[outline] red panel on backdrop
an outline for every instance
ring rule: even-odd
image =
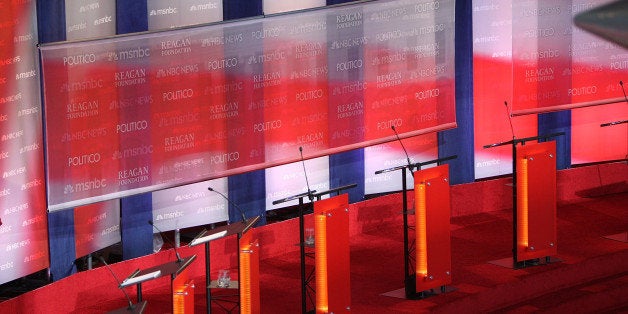
[[[349,229],[348,194],[344,194],[324,200],[314,202],[315,233],[315,239],[316,254],[315,258],[316,276],[316,301],[317,313],[337,313],[349,311],[351,303],[350,274]],[[327,296],[326,300],[320,296]]]
[[[517,256],[516,262],[555,255],[557,251],[556,238],[556,204],[557,200],[556,183],[556,145],[554,141],[535,144],[528,144],[521,146],[517,149]]]
[[[417,258],[416,275],[416,291],[420,292],[451,284],[451,248],[450,227],[451,205],[450,196],[449,173],[448,165],[443,165],[432,168],[416,171],[414,175],[415,189],[416,249]]]

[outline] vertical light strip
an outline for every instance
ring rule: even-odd
[[[327,215],[324,213],[315,216],[315,253],[316,283],[316,313],[327,313],[329,309],[328,296],[327,267],[327,254],[326,229]]]
[[[426,187],[425,183],[420,183],[416,185],[417,196],[416,194],[417,199],[415,203],[416,233],[416,245],[417,249],[416,270],[417,279],[421,277],[425,277],[428,273],[427,264],[427,254],[426,231]]]
[[[246,243],[240,245],[239,263],[240,296],[240,313],[251,313],[252,309],[251,294],[251,277],[250,273],[251,253],[252,248],[250,243],[247,240]]]
[[[518,166],[521,172],[517,174],[517,189],[519,192],[517,198],[517,202],[518,220],[517,224],[518,236],[518,244],[524,247],[528,247],[529,242],[528,237],[528,174],[528,162],[527,158],[520,158]]]

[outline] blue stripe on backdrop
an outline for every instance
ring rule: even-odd
[[[258,16],[263,14],[263,4],[262,0],[223,0],[223,19],[226,20],[237,19],[249,17]]]
[[[260,220],[257,225],[261,225],[266,224],[265,206],[266,202],[265,195],[266,187],[264,170],[256,171],[228,177],[228,193],[229,199],[240,207],[244,211],[247,218],[252,216],[261,215]],[[223,20],[237,19],[262,15],[262,0],[231,0],[229,1],[223,1]],[[230,204],[229,207],[229,222],[241,221],[241,216],[239,211]]]
[[[127,0],[116,0],[116,34],[124,34],[136,32],[146,31],[148,30],[147,1]]]
[[[455,4],[455,48],[456,86],[456,115],[457,129],[438,132],[438,157],[442,158],[457,155],[457,159],[449,162],[450,168],[450,184],[457,184],[473,182],[475,178],[474,171],[474,122],[473,99],[473,49],[472,26],[472,1],[457,0]]]
[[[121,223],[122,253],[124,260],[133,258],[149,254],[153,252],[153,227],[147,223],[153,218],[152,211],[152,193],[146,193],[121,199],[120,209],[121,217]],[[148,13],[146,1],[128,0],[116,0],[116,30],[117,34],[121,34],[146,31],[148,30]]]
[[[571,110],[567,110],[567,111],[548,113],[538,115],[538,135],[544,135],[561,132],[565,132],[565,135],[556,138],[557,170],[566,169],[570,168],[571,164]]]
[[[365,170],[364,149],[358,149],[329,156],[330,188],[356,183],[357,187],[347,191],[349,195],[349,200],[351,203],[360,201],[364,199],[365,189]],[[351,2],[351,0],[327,0],[326,5],[332,5],[341,4]]]
[[[48,214],[48,227],[50,259],[50,272],[53,280],[58,280],[68,276],[76,272],[75,257],[76,253],[75,248],[74,221],[74,209],[68,209],[66,210],[53,212]],[[40,43],[46,43],[62,41],[66,40],[65,23],[65,2],[62,0],[54,1],[37,1],[37,5],[38,35]]]
[[[358,202],[364,200],[365,190],[365,172],[364,149],[358,149],[347,152],[331,155],[329,156],[330,186],[331,189],[338,187],[355,183],[357,187],[345,191],[349,194],[349,202],[352,203]]]

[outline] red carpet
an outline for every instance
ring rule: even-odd
[[[495,260],[511,256],[512,236],[511,200],[507,178],[452,187],[453,206],[451,223],[453,291],[421,300],[410,300],[384,295],[403,287],[403,240],[399,193],[350,205],[352,313],[484,313],[489,312],[512,313],[547,312],[558,313],[606,313],[628,312],[628,243],[608,239],[604,236],[628,231],[628,168],[624,162],[610,165],[600,165],[559,172],[558,237],[558,257],[561,262],[515,270],[489,263]],[[101,313],[125,305],[124,297],[106,271],[101,267],[91,271],[83,272],[0,304],[1,313]],[[299,313],[301,309],[299,259],[297,243],[297,219],[255,228],[261,243],[260,281],[262,313]],[[143,299],[148,300],[147,313],[166,313],[172,311],[165,277],[145,286]],[[191,268],[195,283],[195,310],[199,313],[205,312],[204,276],[202,248],[181,248],[181,255],[198,254],[198,259]],[[172,249],[149,256],[113,265],[114,270],[121,278],[138,268],[145,268],[174,259]],[[227,242],[217,241],[212,246],[212,276],[222,267],[236,267],[234,238]],[[222,309],[213,306],[214,313],[225,313]],[[133,288],[128,292],[134,297]]]

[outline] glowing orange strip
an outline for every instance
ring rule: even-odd
[[[327,313],[329,309],[328,296],[327,267],[327,256],[326,225],[327,217],[325,213],[316,216],[315,223],[315,257],[316,279],[316,313]]]
[[[528,196],[528,161],[526,157],[519,160],[518,166],[521,172],[517,174],[517,188],[519,192],[517,198],[517,204],[518,220],[517,224],[518,236],[518,244],[524,247],[528,247],[529,242],[528,233],[528,213],[529,207]]]
[[[252,313],[251,290],[251,284],[250,267],[251,259],[250,255],[251,249],[251,243],[247,243],[240,246],[239,262],[240,284],[240,313]]]
[[[426,188],[425,183],[416,184],[417,198],[415,203],[416,231],[416,243],[417,247],[416,272],[417,278],[427,276],[428,272],[427,265],[427,254],[426,231]]]

